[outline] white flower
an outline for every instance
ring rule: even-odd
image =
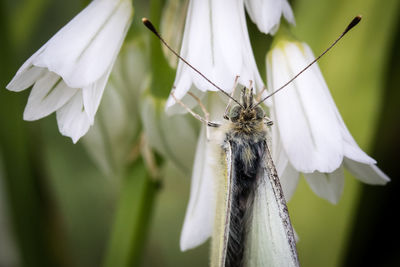
[[[283,15],[287,21],[293,24],[295,23],[293,12],[287,0],[244,0],[246,8],[252,20],[258,27],[260,31],[266,34],[270,33],[273,34],[278,30],[281,16]]]
[[[216,177],[219,173],[215,171],[218,166],[216,166],[215,153],[213,146],[217,145],[211,140],[207,140],[205,126],[203,126],[198,138],[196,152],[192,174],[190,198],[186,213],[180,240],[180,247],[182,251],[196,247],[206,241],[212,234],[214,227],[214,221],[216,209],[216,190],[214,186],[219,177]],[[225,104],[217,94],[220,93],[209,93],[207,96],[207,105],[210,112],[210,120],[217,122],[222,122],[224,112]]]
[[[24,114],[24,119],[29,121],[40,119],[56,111],[59,130],[64,135],[71,137],[74,143],[87,132],[92,124],[111,70],[131,22],[133,10],[130,0],[94,0],[23,64],[7,87],[9,90],[18,92],[26,89],[33,85]]]
[[[304,174],[313,191],[318,195],[325,198],[334,203],[338,201],[342,191],[344,183],[343,166],[365,183],[384,185],[390,180],[376,165],[376,161],[360,149],[346,127],[332,98],[318,66],[316,63],[306,71],[284,89],[273,96],[271,115],[277,129],[272,135],[273,149],[278,171],[282,173],[288,167],[292,178],[288,182],[291,189],[297,181],[298,175],[293,169]],[[277,89],[305,67],[315,58],[310,48],[304,43],[281,40],[274,47],[267,57],[267,66],[268,88]],[[294,190],[288,190],[287,200]],[[282,179],[288,179],[284,174]]]
[[[145,77],[148,70],[146,62],[146,57],[142,47],[142,41],[134,38],[124,42],[120,52],[114,65],[104,92],[95,120],[95,122],[86,135],[82,138],[82,142],[89,154],[100,169],[107,175],[113,177],[117,175],[131,162],[129,160],[132,156],[132,146],[137,138],[141,129],[139,107],[141,102],[140,97],[144,85],[146,81]]]
[[[213,1],[191,0],[189,4],[188,9],[182,45],[180,53],[187,61],[221,88],[228,92],[232,90],[235,78],[239,74],[239,83],[248,87],[250,79],[254,82],[254,87],[258,90],[262,89],[263,84],[256,65],[250,44],[245,15],[243,0],[225,0]],[[176,88],[175,94],[178,99],[182,99],[189,90],[195,88],[203,92],[208,91],[216,91],[217,89],[210,84],[202,77],[181,61],[178,64],[177,72],[174,84]],[[171,107],[175,102],[171,96],[167,103],[167,108]],[[189,102],[190,98],[183,100],[190,105],[196,102]],[[180,108],[178,104],[174,106]],[[173,112],[169,108],[169,112]]]
[[[232,92],[235,76],[239,75],[238,83],[248,87],[250,79],[256,90],[261,90],[263,86],[254,58],[249,39],[244,10],[244,2],[253,21],[258,25],[259,29],[266,33],[277,30],[282,12],[288,21],[294,23],[293,14],[289,5],[286,0],[259,1],[241,0],[229,0],[213,1],[191,0],[189,4],[181,50],[180,55],[212,81],[227,92]],[[205,242],[212,234],[214,222],[216,199],[214,188],[215,167],[213,163],[213,145],[206,138],[205,129],[201,130],[198,141],[192,175],[190,198],[181,235],[180,244],[181,250],[191,249]],[[192,107],[197,103],[186,93],[190,90],[200,90],[193,93],[201,97],[201,92],[218,91],[202,77],[181,61],[179,61],[175,82],[175,96]],[[208,106],[212,121],[222,121],[226,104],[214,93],[209,93],[207,98]],[[184,110],[175,103],[174,99],[170,97],[166,105],[167,111],[171,113]]]

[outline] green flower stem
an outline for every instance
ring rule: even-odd
[[[150,89],[152,94],[157,97],[163,98],[167,98],[170,91],[173,85],[174,70],[170,67],[162,51],[161,43],[153,34],[149,32],[150,42],[150,57],[152,78],[151,83]],[[157,29],[160,29],[160,23],[162,12],[162,8],[165,1],[161,0],[152,0],[150,8],[150,19]]]
[[[120,199],[117,208],[109,246],[104,263],[104,267],[112,267],[117,266],[121,267],[130,266],[139,266],[142,253],[147,235],[156,195],[159,187],[159,182],[151,178],[142,159],[139,159],[131,166],[123,179]]]

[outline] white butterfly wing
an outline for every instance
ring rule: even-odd
[[[245,264],[246,267],[252,267],[271,266],[275,267],[292,266],[299,266],[294,234],[288,213],[286,203],[280,183],[268,149],[266,148],[263,164],[266,164],[259,170],[259,184],[257,185],[254,199],[252,217],[249,223],[248,236],[246,243]]]
[[[221,150],[222,157],[221,158],[221,174],[216,182],[217,194],[217,204],[212,242],[211,259],[211,267],[224,267],[225,263],[229,231],[231,207],[232,187],[232,151],[230,146],[228,145],[225,150]]]

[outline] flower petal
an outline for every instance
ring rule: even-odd
[[[286,155],[281,141],[279,135],[277,127],[274,124],[271,128],[272,149],[271,150],[272,156],[282,188],[285,196],[286,201],[289,201],[294,193],[298,183],[299,179],[299,172],[291,166],[288,159],[287,155]]]
[[[189,3],[188,10],[180,55],[184,58],[206,76],[212,79],[211,74],[212,58],[211,27],[210,10],[209,1],[190,1]],[[181,61],[178,64],[177,72],[174,84],[176,87],[176,93],[177,97],[184,94],[179,92],[183,91],[187,92],[190,86],[189,81],[192,81],[192,77],[200,76]],[[201,90],[217,90],[204,80],[198,79],[196,86]]]
[[[342,138],[339,124],[337,121],[335,111],[332,102],[327,95],[324,88],[325,84],[321,84],[316,73],[320,73],[317,65],[314,65],[311,69],[305,72],[289,85],[282,91],[273,97],[274,104],[273,106],[276,117],[276,122],[286,152],[293,167],[299,171],[309,173],[316,171],[325,172],[332,172],[340,166],[343,156],[343,151]],[[267,69],[272,72],[269,87],[276,89],[285,83],[307,65],[312,59],[306,58],[298,44],[286,42],[277,46],[284,45],[284,49],[278,48],[274,49],[268,58],[272,67]]]
[[[263,83],[257,69],[252,51],[247,29],[243,4],[242,0],[224,0],[220,1],[190,1],[189,5],[181,51],[180,54],[192,65],[222,89],[228,92],[232,90],[234,82],[236,76],[239,75],[239,83],[248,87],[250,80],[254,82],[254,86],[258,91],[263,87]],[[216,91],[218,90],[205,79],[182,62],[179,62],[176,76],[174,84],[176,89],[175,94],[178,99],[181,99],[193,85],[201,91]],[[175,102],[171,97],[166,104],[169,109]]]
[[[91,124],[93,124],[95,115],[99,106],[103,93],[109,77],[112,68],[108,68],[110,69],[98,80],[94,83],[82,89],[83,97],[83,101],[85,109],[90,120]]]
[[[292,24],[295,24],[295,20],[293,12],[290,5],[287,1],[282,1],[282,9],[283,15],[288,22]]]
[[[28,59],[24,63],[19,69],[16,74],[10,82],[6,87],[7,89],[12,91],[19,92],[28,88],[33,85],[36,80],[40,77],[41,77],[44,71],[44,68],[36,67],[32,65],[33,60],[37,57],[43,52],[46,47],[46,44],[45,44]]]
[[[279,26],[281,15],[283,14],[287,21],[294,24],[294,19],[293,12],[287,0],[245,0],[244,2],[247,10],[251,19],[257,26],[260,31],[266,34],[275,33]]]
[[[28,88],[34,84],[36,80],[38,80],[45,73],[45,69],[44,68],[36,67],[31,65],[31,66],[18,74],[16,74],[7,86],[6,88],[11,91],[18,92],[22,91]]]
[[[369,157],[365,152],[361,150],[347,128],[330,94],[329,90],[323,77],[321,71],[316,71],[315,73],[320,83],[324,85],[323,87],[327,98],[331,101],[331,107],[334,109],[336,117],[339,123],[340,129],[342,134],[342,138],[344,143],[344,156],[351,159],[362,163],[369,164],[374,164],[377,162],[373,158]],[[309,46],[304,45],[304,50],[306,57],[310,58],[314,58],[314,55],[311,50]]]
[[[91,124],[86,112],[85,112],[82,99],[83,97],[80,89],[66,104],[57,111],[57,117],[58,127],[61,134],[70,137],[73,141],[75,143],[87,132]]]
[[[244,8],[242,0],[225,0],[223,1],[212,1],[211,11],[213,52],[215,68],[214,78],[222,88],[227,88],[225,89],[231,92],[235,76],[239,74],[239,83],[247,87],[250,80],[254,82],[254,87],[259,90],[263,87],[263,83],[257,69],[250,42],[247,28]]]
[[[43,52],[33,60],[32,65],[43,67],[60,75],[70,87],[81,88],[93,83],[101,77],[108,69],[114,60],[121,46],[130,23],[133,11],[131,1],[127,0],[98,0],[92,2],[45,44],[46,47]]]
[[[279,176],[284,195],[287,202],[290,201],[290,200],[295,192],[300,178],[299,173],[296,169],[294,169],[292,165],[288,162],[281,175]]]
[[[345,166],[356,178],[365,183],[373,185],[384,185],[391,180],[390,179],[385,173],[384,173],[374,164],[365,164],[346,158],[345,157],[344,164]]]
[[[343,168],[341,167],[331,173],[323,173],[317,172],[304,174],[304,176],[314,193],[320,197],[325,199],[334,204],[337,204],[342,194],[344,186],[344,177]]]
[[[39,119],[47,116],[61,107],[76,93],[78,89],[68,87],[62,79],[56,74],[51,72],[47,72],[44,76],[37,80],[31,92],[26,106],[24,112],[24,120],[30,121]]]
[[[211,235],[213,230],[215,207],[215,198],[213,176],[213,172],[211,156],[211,147],[206,138],[205,129],[204,125],[199,137],[193,169],[191,185],[190,198],[181,235],[180,246],[182,251],[198,246],[207,240]]]

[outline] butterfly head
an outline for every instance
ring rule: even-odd
[[[262,121],[265,116],[263,109],[259,106],[254,106],[253,88],[249,89],[249,88],[244,87],[241,94],[241,105],[243,106],[238,105],[234,106],[231,110],[229,115],[229,119],[234,123],[239,122],[244,123],[249,122]]]

